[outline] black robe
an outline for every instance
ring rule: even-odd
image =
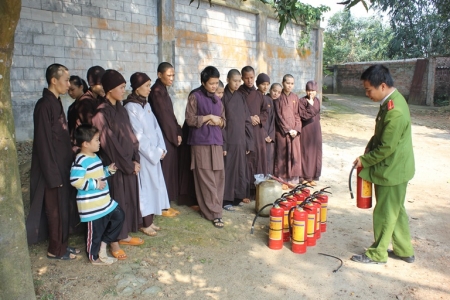
[[[318,180],[321,174],[322,164],[322,135],[320,121],[320,100],[316,97],[314,98],[314,102],[312,106],[308,103],[307,99],[304,97],[299,100],[299,111],[302,121],[301,145],[302,157],[302,172],[301,179],[309,181]],[[312,112],[313,113],[308,113],[308,109]]]
[[[254,175],[257,174],[267,174],[267,165],[266,144],[265,140],[266,134],[264,127],[267,120],[267,109],[263,94],[254,88],[249,88],[242,84],[239,90],[245,96],[247,105],[251,116],[258,115],[261,123],[253,126],[253,130],[254,152],[251,152],[247,157],[249,172],[249,180],[251,189],[255,188],[253,184],[255,180]]]
[[[92,122],[100,131],[100,138],[101,148],[98,154],[103,161],[103,165],[107,166],[114,162],[118,169],[113,176],[108,177],[108,181],[111,197],[118,203],[125,213],[125,218],[121,233],[119,235],[118,239],[126,239],[129,232],[137,232],[142,222],[142,218],[139,203],[139,189],[137,176],[134,172],[134,161],[139,163],[140,159],[139,152],[139,144],[137,139],[133,132],[127,112],[119,101],[114,106],[107,100],[98,106],[96,115],[93,117]]]
[[[167,153],[161,164],[169,198],[170,201],[176,201],[179,192],[178,179],[178,153],[177,149],[178,145],[178,136],[182,136],[182,131],[180,126],[178,123],[174,113],[172,101],[165,85],[158,78],[152,88],[148,100],[151,106],[153,112],[157,120],[162,132],[166,147]]]
[[[269,143],[266,142],[267,168],[268,174],[273,174],[274,166],[275,134],[275,117],[274,102],[270,96],[266,95],[265,98],[268,116],[264,127],[266,131],[266,137],[270,137],[272,141]]]
[[[71,144],[67,123],[61,100],[55,97],[55,95],[45,87],[42,98],[38,100],[35,107],[33,116],[34,122],[34,136],[31,162],[30,181],[30,211],[26,221],[27,237],[29,244],[34,244],[47,239],[48,231],[47,217],[45,213],[44,204],[44,196],[45,188],[58,188],[58,199],[55,199],[55,203],[60,203],[59,208],[55,208],[59,211],[60,222],[62,226],[62,241],[68,242],[69,231],[79,222],[79,218],[76,206],[76,190],[70,185],[70,170],[73,159]],[[59,255],[57,252],[52,254]]]
[[[223,149],[227,154],[224,159],[225,165],[225,184],[224,201],[234,201],[234,199],[243,199],[249,197],[250,182],[248,181],[248,177],[246,164],[246,151],[254,151],[253,130],[249,112],[245,98],[241,92],[236,91],[232,94],[227,85],[225,88],[222,103],[224,107],[227,125],[222,131],[224,140]]]

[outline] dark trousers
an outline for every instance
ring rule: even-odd
[[[60,207],[62,202],[59,195],[59,188],[45,188],[44,196],[44,200],[45,212],[47,217],[48,223],[48,241],[49,239],[48,253],[52,254],[56,256],[63,256],[67,251],[68,243],[69,227],[67,222],[68,218],[68,208]]]
[[[151,215],[148,215],[144,217],[143,218],[143,227],[148,227],[152,225],[153,223],[154,214],[149,214]]]
[[[118,205],[113,211],[103,217],[96,220],[87,222],[87,242],[86,242],[88,257],[91,261],[97,260],[98,258],[101,242],[108,244],[112,242],[116,242],[122,228],[125,216],[124,211]]]

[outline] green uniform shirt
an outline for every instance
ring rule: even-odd
[[[369,152],[360,157],[363,168],[359,175],[362,178],[377,185],[386,186],[394,186],[408,181],[413,178],[415,171],[415,164],[412,144],[411,123],[409,108],[407,103],[403,96],[396,89],[392,94],[382,105],[376,118],[375,132],[367,146]]]

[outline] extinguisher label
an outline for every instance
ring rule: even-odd
[[[305,230],[306,222],[304,221],[298,221],[294,220],[293,227],[293,242],[299,244],[303,244],[305,241]]]
[[[321,211],[321,222],[322,224],[326,223],[327,219],[327,203],[322,203],[321,206],[322,204]]]
[[[282,239],[283,221],[283,217],[271,217],[270,220],[270,226],[269,235],[269,239],[277,240],[281,240]]]
[[[316,222],[316,231],[319,230],[320,230],[321,216],[321,210],[319,207],[317,211]]]
[[[365,180],[362,180],[362,186],[361,193],[362,197],[366,198],[367,197],[371,197],[372,195],[372,183]]]
[[[316,216],[315,214],[308,214],[307,234],[308,236],[309,237],[314,237],[315,230],[315,226],[316,220],[315,222]]]

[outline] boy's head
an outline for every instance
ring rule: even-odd
[[[102,77],[101,81],[105,95],[109,100],[121,101],[125,92],[126,81],[122,75],[117,71],[112,69],[108,69]]]
[[[392,90],[394,83],[388,68],[380,64],[376,64],[378,65],[373,65],[364,71],[360,78],[363,82],[364,87],[366,92],[366,96],[376,102],[383,100]]]
[[[241,73],[236,69],[232,69],[228,72],[227,77],[228,88],[233,92],[239,89],[239,87],[241,84]]]
[[[212,66],[207,66],[200,74],[202,86],[210,93],[215,93],[219,84],[220,73],[216,67]]]
[[[87,80],[92,92],[102,97],[106,96],[102,86],[101,79],[105,72],[105,69],[100,66],[92,66],[87,72]]]
[[[293,90],[294,86],[294,78],[291,74],[287,74],[283,76],[283,80],[282,83],[283,87],[283,91],[288,94]]]
[[[268,92],[270,84],[270,78],[267,74],[263,73],[260,73],[257,78],[256,80],[256,84],[259,90],[264,94],[265,94]]]
[[[278,99],[280,97],[282,90],[282,85],[278,83],[273,83],[270,89],[270,97],[274,100]]]
[[[308,81],[306,84],[305,91],[306,89],[306,93],[308,96],[308,98],[312,99],[316,96],[318,87],[317,82],[313,81]]]
[[[215,95],[219,97],[221,100],[224,94],[224,85],[222,81],[220,79],[219,82],[218,87],[215,93]]]
[[[74,135],[76,142],[77,146],[79,146],[83,152],[83,150],[87,150],[90,152],[96,152],[98,151],[100,146],[99,137],[99,131],[96,127],[89,124],[82,124],[76,128]]]
[[[50,89],[55,93],[59,95],[67,93],[69,89],[70,85],[69,81],[70,77],[67,67],[60,64],[52,64],[47,68],[46,73],[46,80],[48,84],[49,89]]]
[[[247,88],[251,88],[254,86],[255,76],[255,72],[252,66],[245,66],[241,71],[242,75],[242,79],[244,82],[245,86],[249,87]]]
[[[161,82],[166,86],[170,86],[173,84],[175,73],[173,65],[167,62],[163,62],[159,64],[157,71],[157,75]]]

